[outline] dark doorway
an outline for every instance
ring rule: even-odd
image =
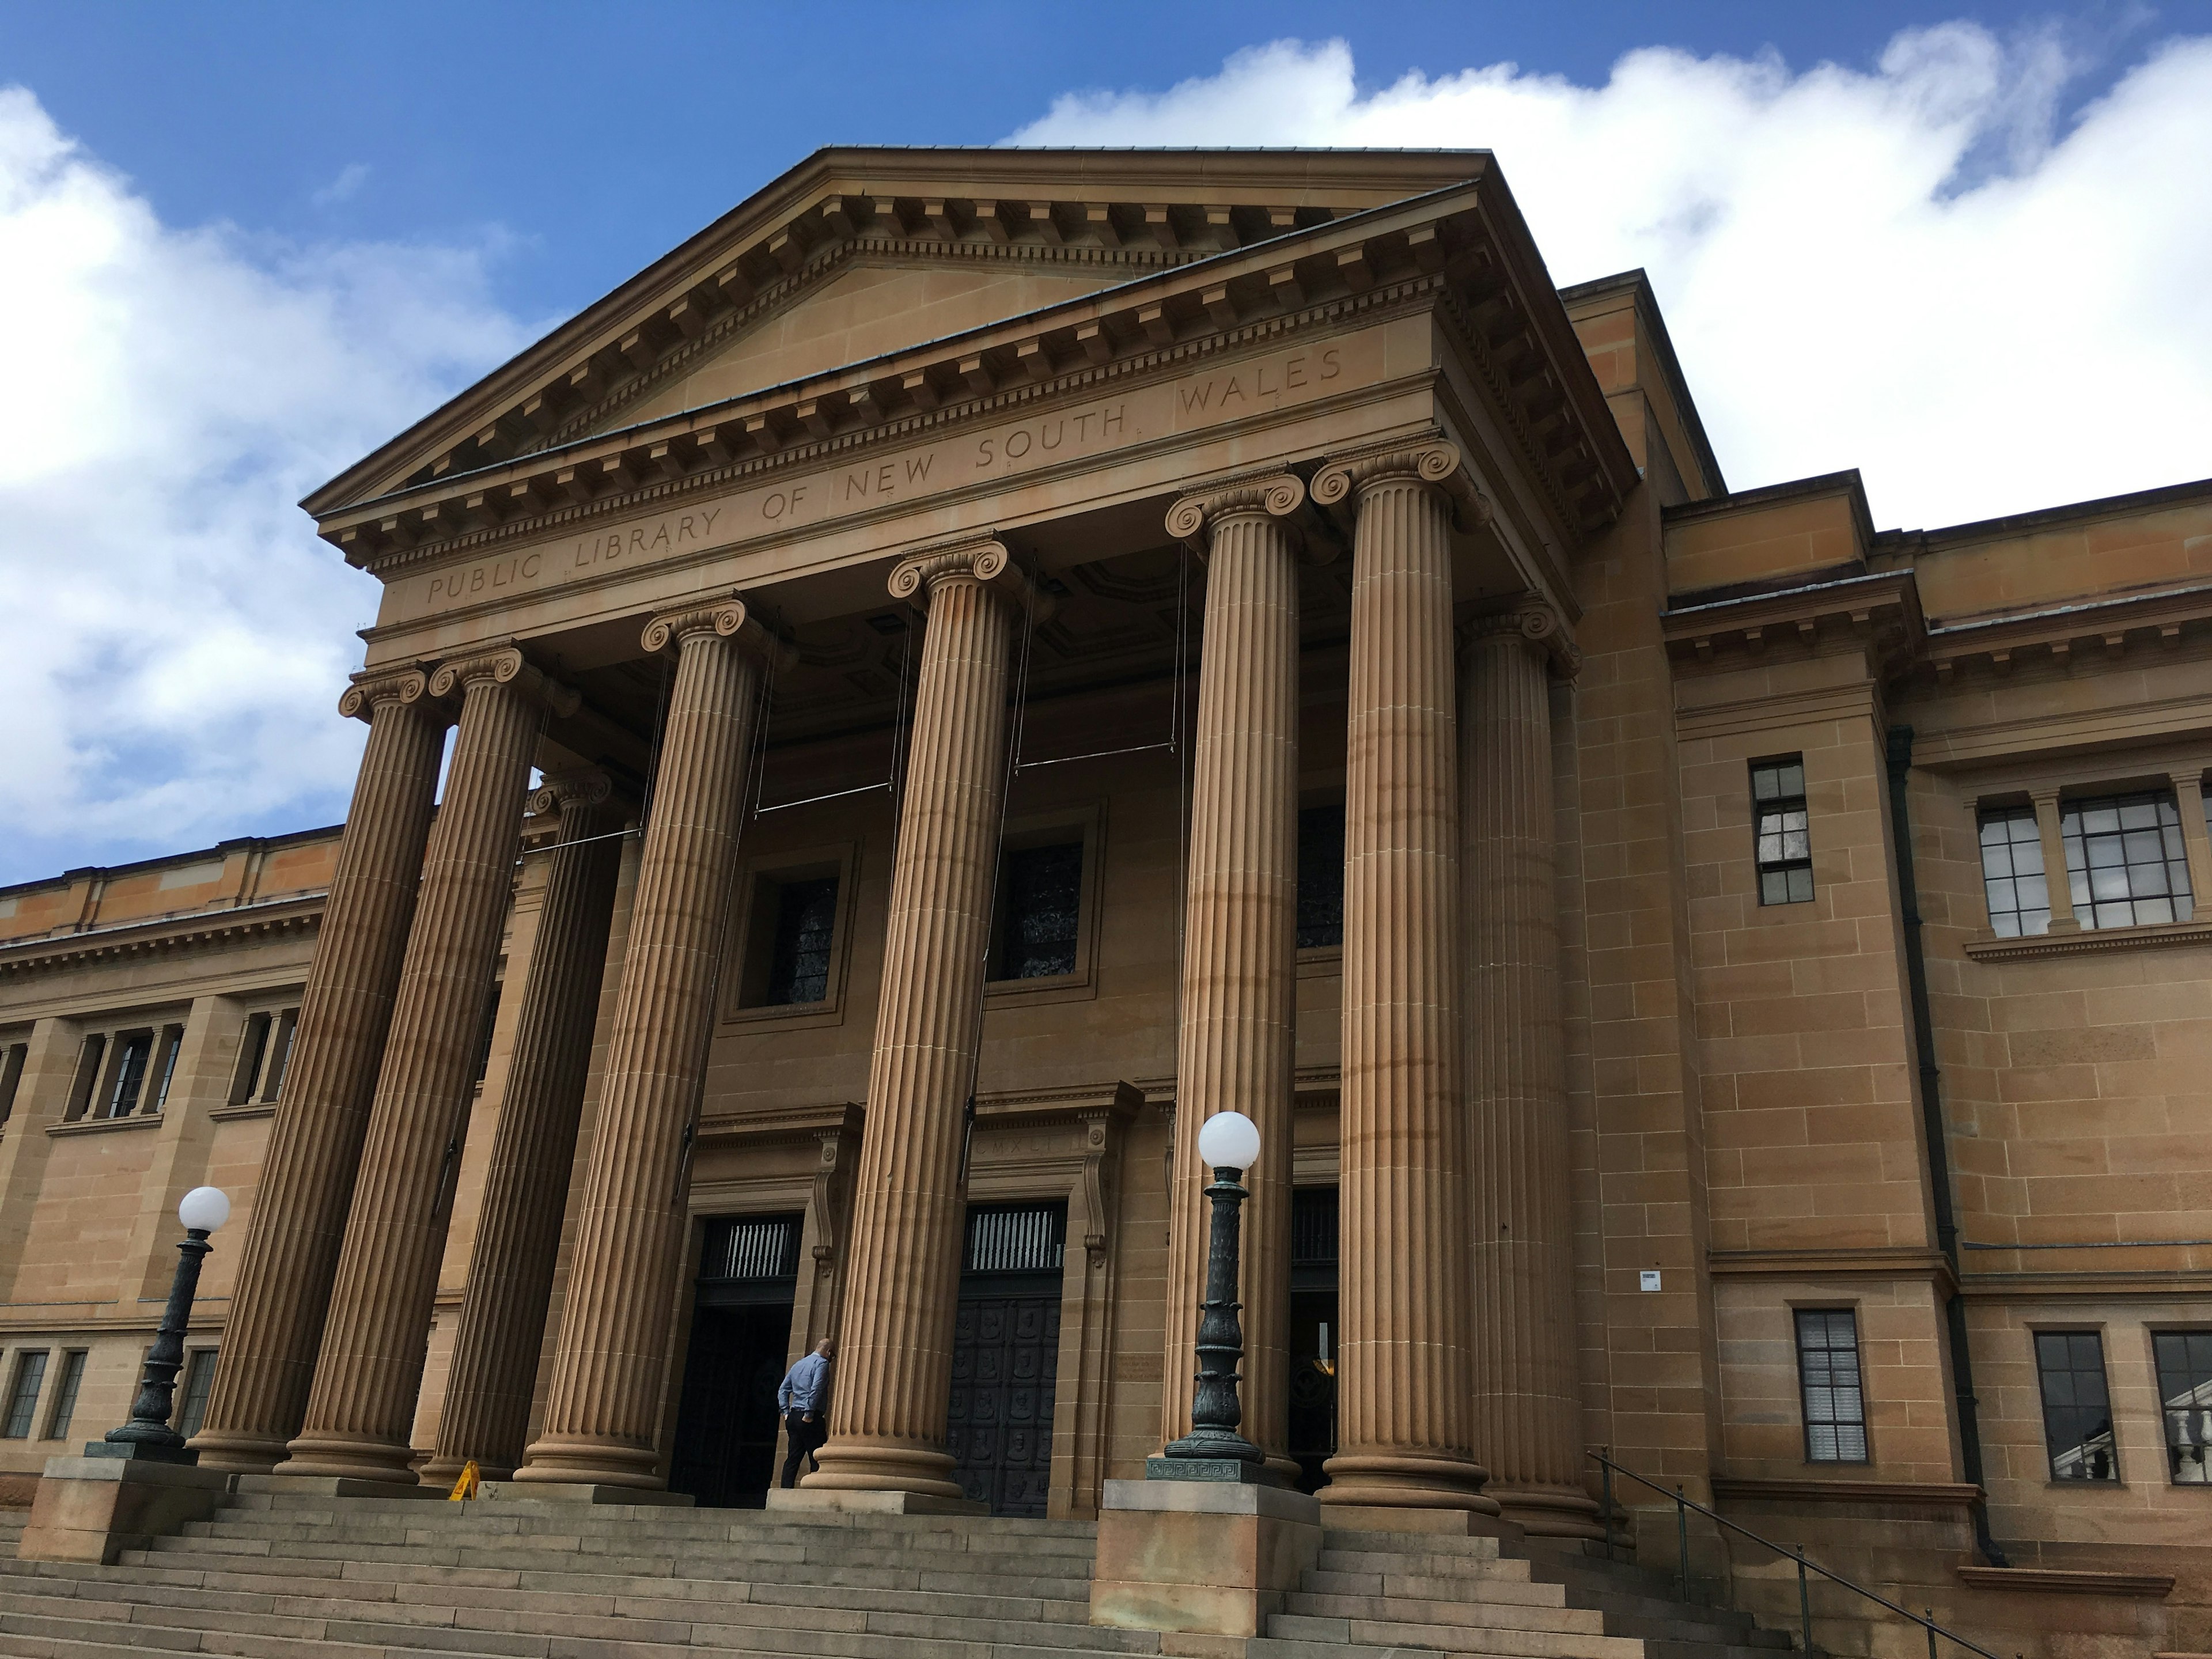
[[[947,1441],[963,1492],[971,1499],[988,1503],[993,1515],[1043,1516],[1047,1514],[1066,1220],[1065,1203],[969,1207],[955,1336]]]
[[[762,1507],[773,1477],[779,1425],[775,1395],[787,1364],[797,1278],[800,1217],[716,1218],[708,1220],[669,1482],[672,1490],[693,1495],[701,1507]]]
[[[1303,1188],[1293,1193],[1288,1437],[1290,1455],[1299,1463],[1298,1489],[1311,1493],[1326,1483],[1322,1467],[1335,1449],[1339,1200],[1337,1188]]]

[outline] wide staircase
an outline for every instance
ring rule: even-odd
[[[814,1518],[751,1511],[313,1496],[249,1480],[216,1516],[105,1567],[15,1559],[20,1511],[0,1531],[0,1654],[16,1659],[144,1659],[149,1651],[313,1659],[678,1659],[714,1653],[823,1656],[834,1659],[1043,1659],[1072,1655],[1189,1655],[1208,1659],[1382,1659],[1386,1655],[1479,1655],[1489,1659],[1771,1659],[1790,1642],[1737,1614],[1674,1601],[1657,1577],[1593,1560],[1502,1552],[1495,1540],[1328,1530],[1319,1564],[1263,1638],[1235,1639],[1106,1630],[1086,1623],[1096,1529],[1085,1522],[849,1515]]]

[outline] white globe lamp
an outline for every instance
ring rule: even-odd
[[[188,1231],[211,1232],[221,1228],[229,1219],[232,1206],[226,1194],[219,1188],[204,1185],[189,1191],[180,1201],[178,1212],[179,1220]]]
[[[1249,1170],[1256,1162],[1261,1145],[1258,1126],[1248,1116],[1232,1109],[1211,1115],[1200,1126],[1197,1147],[1202,1162],[1209,1168]]]

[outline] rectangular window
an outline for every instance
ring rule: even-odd
[[[228,1103],[240,1106],[252,1102],[259,1077],[270,1033],[271,1016],[264,1012],[249,1015],[241,1039],[238,1066]]]
[[[27,1043],[15,1042],[0,1048],[0,1126],[5,1126],[12,1114],[27,1056]]]
[[[113,1040],[120,1046],[112,1073],[113,1079],[103,1115],[112,1119],[131,1115],[137,1108],[152,1056],[154,1034],[149,1029],[118,1033]]]
[[[2094,1331],[2036,1332],[2034,1339],[2051,1480],[2116,1482],[2119,1480],[2100,1334]]]
[[[92,1034],[85,1037],[64,1115],[65,1121],[73,1122],[82,1120],[91,1103],[99,1081],[102,1060],[106,1052],[108,1039],[104,1034]]]
[[[2212,1442],[2212,1330],[2154,1332],[2154,1350],[2162,1406],[2171,1481],[2179,1484],[2209,1484],[2207,1442]]]
[[[1073,974],[1076,969],[1082,881],[1083,846],[1079,842],[1013,849],[1002,858],[988,978],[1000,981]]]
[[[0,1438],[25,1439],[30,1437],[48,1361],[47,1351],[37,1350],[18,1352],[11,1382],[5,1422],[0,1425]]]
[[[775,925],[762,1003],[769,1006],[816,1003],[826,1000],[835,931],[839,879],[832,875],[779,884],[775,893]]]
[[[2021,806],[1984,814],[1979,825],[1980,848],[1989,915],[1993,933],[2006,938],[2043,935],[2048,931],[2051,912],[2043,854],[2036,812],[2033,806]]]
[[[2162,791],[2061,802],[2061,830],[2075,915],[2084,928],[2106,928],[2191,921],[2193,907],[2179,811],[2172,796]]]
[[[53,1402],[50,1409],[44,1439],[64,1440],[70,1432],[81,1383],[88,1359],[87,1350],[65,1350]]]
[[[494,1043],[504,982],[495,980],[485,1005],[478,1041],[477,1061],[474,1072],[474,1081],[480,1085],[487,1075]]]
[[[289,1007],[276,1015],[270,1039],[269,1054],[258,1098],[263,1103],[273,1103],[278,1099],[295,1031],[299,1010]]]
[[[1795,1316],[1808,1462],[1863,1463],[1869,1461],[1855,1311],[1849,1310],[1798,1310]]]
[[[1801,757],[1753,763],[1751,770],[1756,828],[1756,856],[1761,904],[1767,905],[1808,902],[1814,897],[1805,776]]]
[[[216,1368],[219,1350],[211,1347],[190,1350],[182,1386],[178,1394],[175,1422],[176,1431],[187,1440],[198,1433],[203,1425]]]
[[[1344,879],[1345,811],[1342,802],[1303,808],[1298,816],[1297,853],[1297,946],[1301,949],[1340,946],[1342,942]]]
[[[159,1114],[166,1106],[173,1080],[183,1041],[184,1026],[172,1024],[164,1028],[155,1066],[154,1087],[144,1110],[151,1114]]]

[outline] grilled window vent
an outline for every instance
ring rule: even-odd
[[[1064,1205],[976,1207],[969,1211],[963,1270],[969,1273],[1060,1272],[1064,1260],[1066,1216]]]
[[[800,1224],[798,1216],[724,1218],[708,1222],[699,1278],[716,1281],[769,1280],[795,1278],[798,1269]]]

